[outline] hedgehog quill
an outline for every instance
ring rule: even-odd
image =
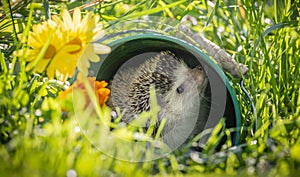
[[[111,82],[111,99],[109,104],[114,108],[119,107],[121,111],[125,111],[122,121],[129,123],[137,117],[140,113],[150,110],[150,86],[154,87],[156,91],[156,95],[160,109],[156,126],[158,127],[162,118],[166,118],[166,123],[162,131],[161,136],[162,139],[168,146],[173,147],[177,146],[185,140],[195,129],[199,130],[204,127],[204,121],[201,116],[199,118],[199,109],[201,105],[203,97],[208,81],[207,76],[202,66],[199,65],[194,68],[189,68],[184,62],[184,61],[178,58],[170,51],[163,51],[155,56],[148,59],[138,67],[134,68],[126,68],[126,70],[121,71],[116,74]],[[145,126],[147,128],[149,125],[149,121]]]

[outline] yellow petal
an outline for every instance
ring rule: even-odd
[[[71,53],[75,51],[77,51],[81,49],[81,46],[76,44],[70,44],[66,45],[61,49],[66,52]]]
[[[74,56],[63,51],[60,51],[53,59],[50,65],[48,66],[54,68],[55,73],[57,71],[64,75],[73,75],[76,67],[77,60],[73,58],[75,57]]]
[[[54,68],[49,66],[47,69],[46,73],[49,78],[49,79],[53,79],[54,78],[54,74],[55,70]]]
[[[100,57],[94,53],[89,53],[88,55],[89,61],[96,62],[98,62],[100,59]]]
[[[100,39],[105,35],[105,31],[103,30],[99,30],[95,36],[93,37],[92,41],[96,41]]]
[[[86,76],[88,75],[88,69],[90,65],[90,64],[86,55],[87,54],[83,54],[79,61],[77,65],[79,71],[82,72],[83,75]]]
[[[73,15],[73,23],[75,27],[76,28],[81,25],[81,13],[79,9],[80,8],[75,8]]]
[[[74,27],[74,26],[72,22],[72,19],[69,12],[68,11],[64,9],[62,13],[62,16],[64,23],[65,21],[64,25],[65,29],[72,29],[73,31]]]
[[[56,68],[60,68],[62,69],[66,67],[71,67],[69,68],[76,67],[77,59],[77,57],[69,53],[64,51],[60,51],[53,59],[52,63],[56,65]]]
[[[91,23],[92,13],[87,13],[84,17],[81,22],[82,27],[86,27],[87,29],[92,28],[88,25],[91,25],[92,21]]]
[[[97,43],[93,43],[94,48],[94,52],[97,54],[107,54],[111,52],[111,48],[105,45],[104,45]]]
[[[51,60],[49,60],[41,59],[35,67],[34,70],[40,73],[43,73],[45,70],[48,64]]]
[[[52,17],[52,20],[59,26],[63,26],[64,23],[63,22],[59,17],[55,15],[55,16]]]
[[[86,48],[84,52],[84,53],[89,61],[96,62],[98,62],[100,60],[99,56],[95,54],[94,47],[94,45],[93,44],[89,44]]]

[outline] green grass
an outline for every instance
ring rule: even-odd
[[[236,147],[238,151],[223,149],[218,154],[213,148],[214,138],[218,138],[217,133],[206,146],[205,153],[199,154],[199,158],[191,158],[188,151],[177,151],[157,160],[139,163],[123,161],[112,157],[101,151],[97,147],[110,147],[108,139],[113,136],[104,129],[94,113],[90,109],[79,111],[83,106],[74,104],[71,97],[64,101],[57,98],[57,92],[62,89],[60,85],[50,82],[44,82],[45,77],[24,71],[25,63],[16,60],[12,57],[12,53],[15,49],[20,47],[20,40],[23,32],[30,29],[31,24],[38,23],[46,18],[42,5],[35,7],[32,18],[27,15],[30,9],[26,7],[31,1],[21,1],[13,6],[13,12],[19,12],[23,19],[16,19],[13,27],[8,5],[4,0],[1,5],[1,14],[0,31],[0,44],[7,44],[1,49],[0,62],[0,141],[0,176],[66,176],[67,171],[73,169],[77,172],[78,176],[231,176],[298,176],[300,171],[300,34],[299,0],[250,1],[244,0],[228,1],[224,0],[204,1],[180,1],[166,0],[130,1],[120,0],[118,1],[105,1],[101,6],[97,5],[90,9],[99,14],[107,26],[118,23],[121,19],[137,18],[143,15],[152,15],[180,20],[184,15],[188,14],[197,18],[198,24],[190,27],[234,55],[235,59],[249,67],[249,72],[244,77],[244,85],[252,97],[256,111],[254,115],[247,97],[241,90],[238,79],[229,77],[237,94],[242,114],[241,145]],[[135,131],[140,131],[130,127],[119,127],[116,122],[110,122],[107,110],[103,109],[97,109],[97,113],[107,120],[103,120],[115,127],[114,135],[126,137],[130,143],[135,141],[131,138]],[[118,153],[123,157],[129,158],[139,147],[124,146],[123,142],[117,142],[109,153]],[[50,1],[50,12],[54,14],[64,7],[73,8],[89,1],[79,1],[72,3],[67,3]],[[82,113],[79,117],[89,117],[89,119],[79,119],[81,128],[95,130],[90,134],[82,134],[78,129],[78,112]],[[76,100],[84,101],[83,96],[76,92]],[[8,63],[16,64],[15,68],[7,68]],[[90,144],[96,139],[101,141],[96,143]],[[223,127],[222,121],[216,128]],[[87,139],[91,136],[95,139]]]

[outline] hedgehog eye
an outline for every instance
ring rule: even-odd
[[[176,90],[178,94],[180,94],[184,92],[184,88],[183,85],[180,85]]]

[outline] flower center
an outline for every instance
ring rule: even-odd
[[[53,57],[56,53],[56,48],[52,45],[50,44],[48,47],[48,48],[45,54],[44,55],[44,59],[49,59],[53,58]]]
[[[76,38],[74,39],[67,44],[72,44],[80,46],[81,47],[77,50],[75,50],[71,52],[68,53],[73,54],[75,54],[80,51],[81,51],[82,47],[82,41],[78,38]]]

